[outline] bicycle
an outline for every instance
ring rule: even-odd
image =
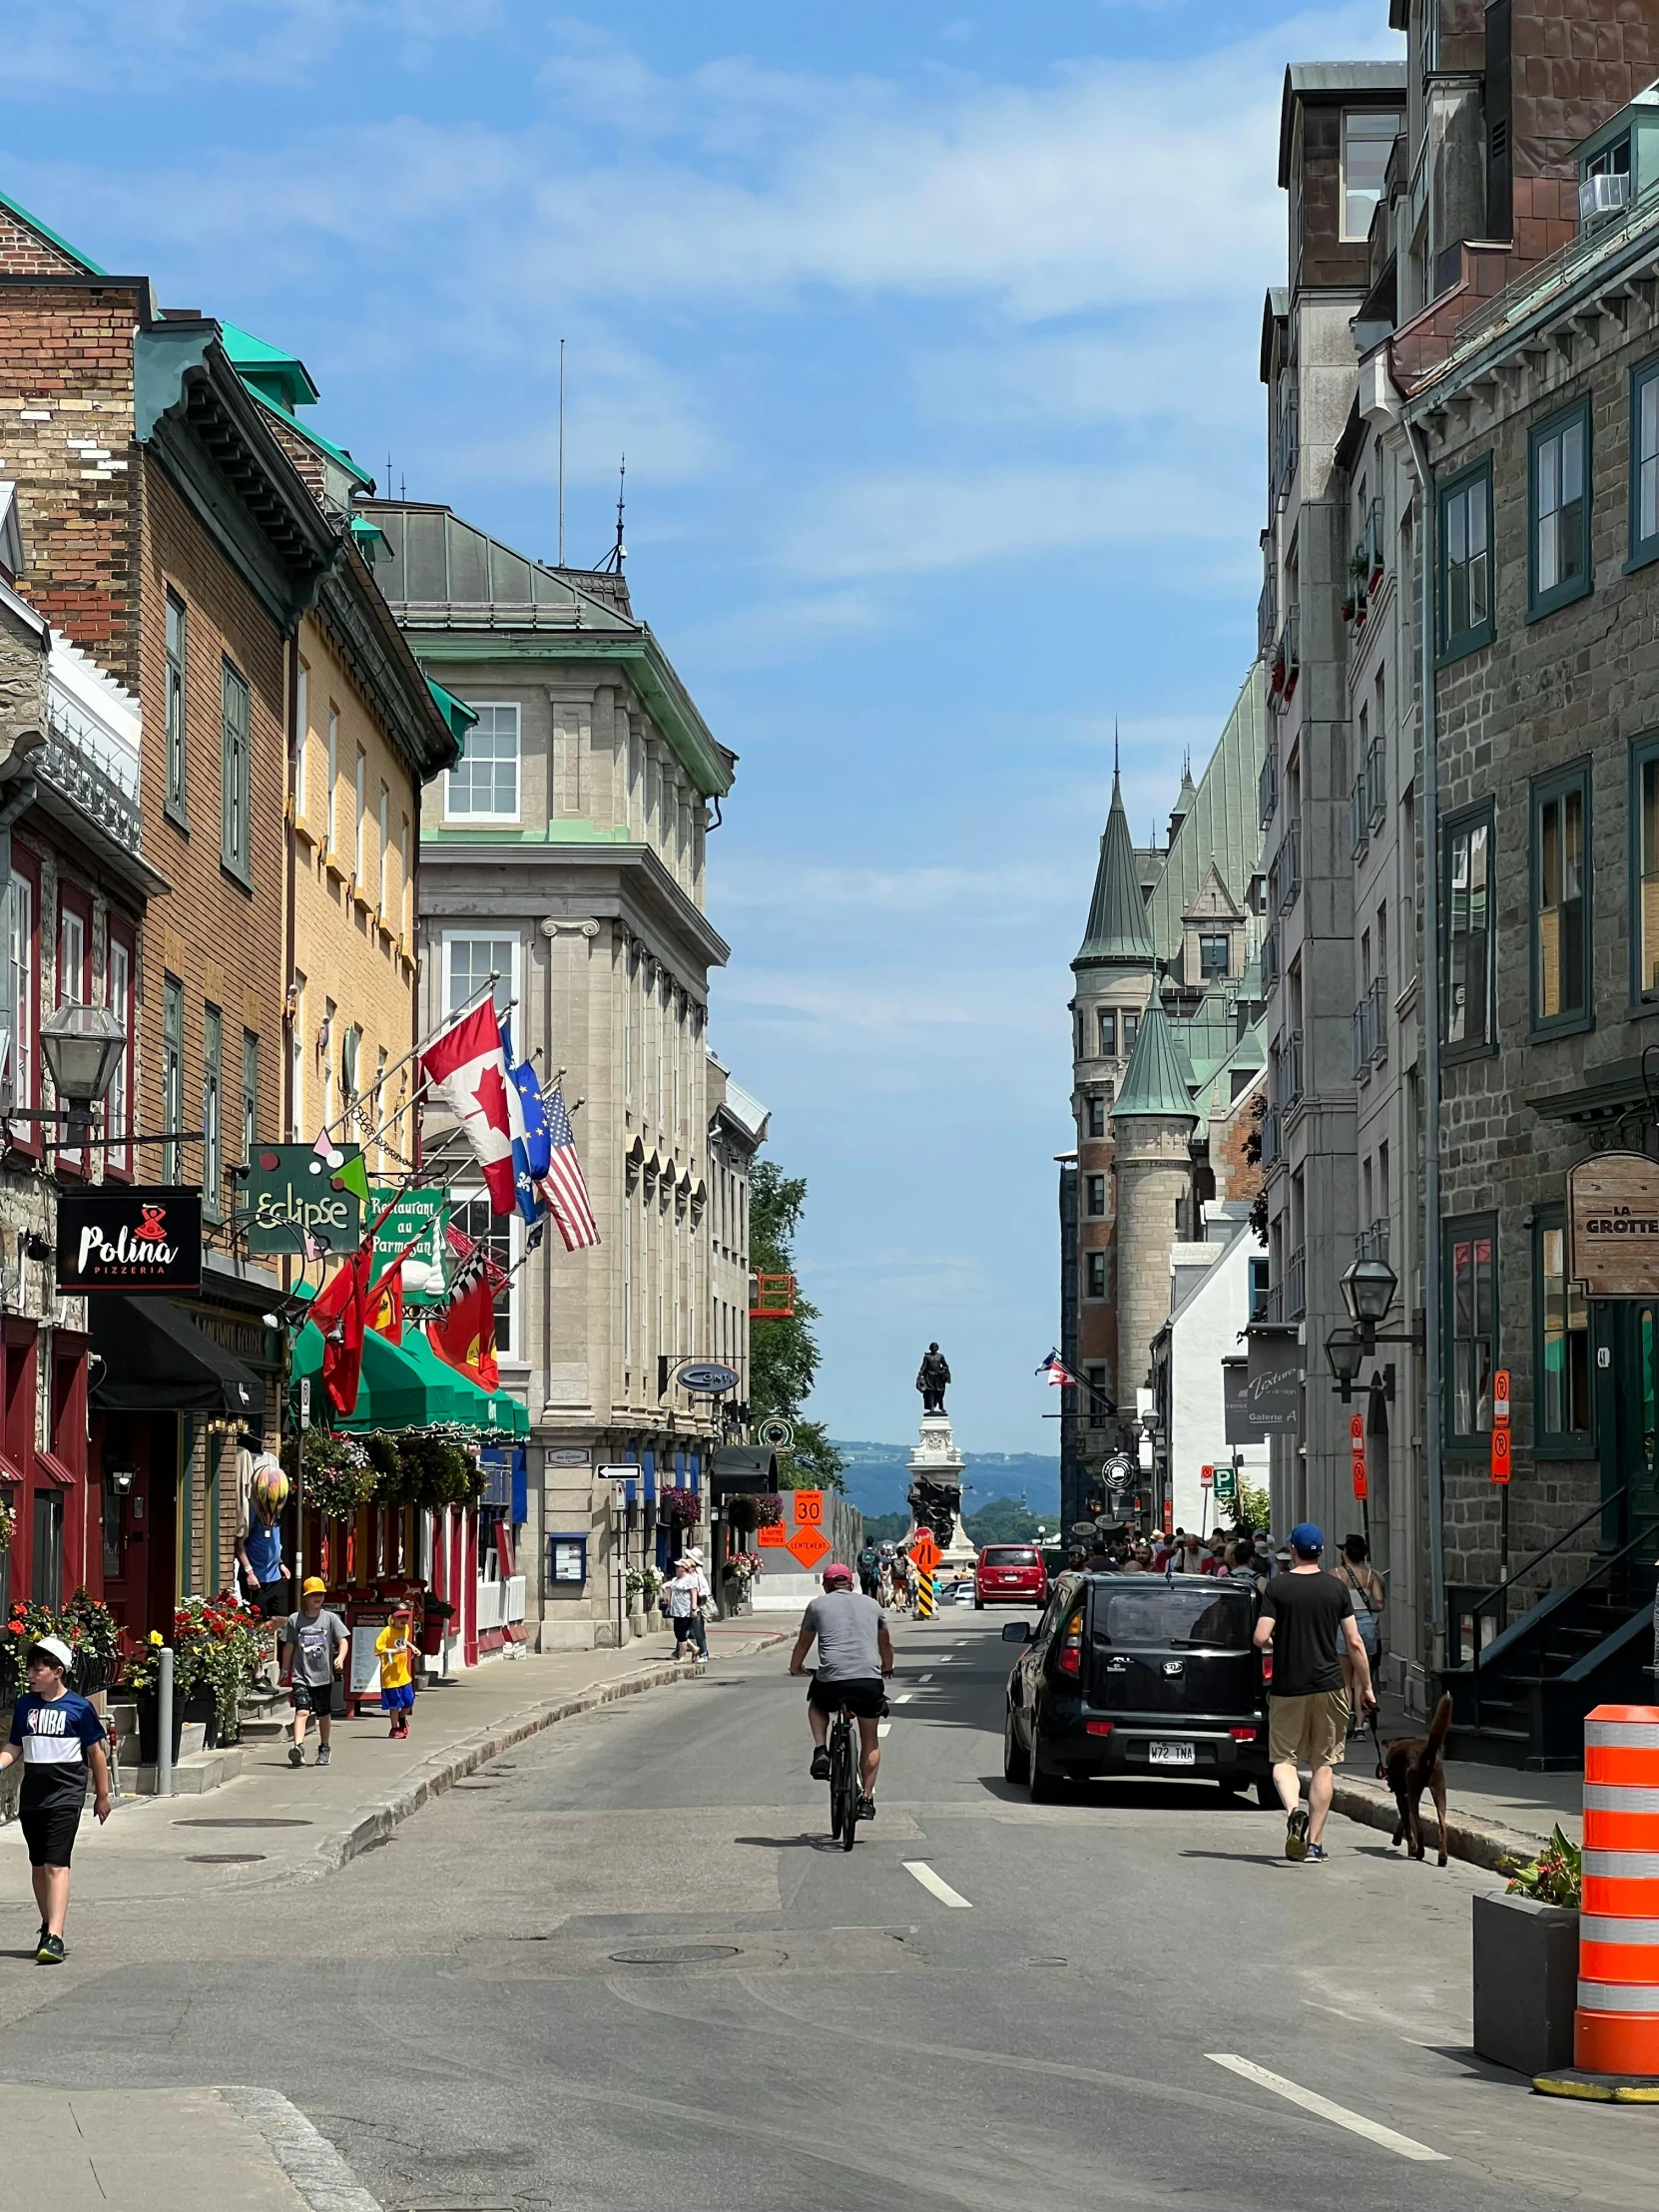
[[[861,1792],[859,1739],[854,1717],[843,1703],[835,1714],[829,1741],[830,1768],[829,1784],[832,1841],[839,1842],[843,1851],[850,1852],[855,1842]]]

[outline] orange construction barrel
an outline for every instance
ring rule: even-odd
[[[1574,2069],[1598,2075],[1659,2077],[1659,1707],[1606,1705],[1594,1709],[1585,1722],[1583,1897],[1574,2041]]]

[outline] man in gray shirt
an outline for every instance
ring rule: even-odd
[[[885,1704],[883,1679],[893,1671],[893,1651],[879,1602],[854,1591],[852,1569],[832,1562],[823,1572],[824,1595],[809,1603],[790,1663],[791,1674],[802,1675],[814,1641],[818,1643],[819,1663],[808,1688],[809,1721],[815,1748],[811,1770],[814,1780],[829,1780],[828,1735],[831,1716],[845,1706],[857,1719],[861,1746],[859,1819],[874,1818],[873,1788],[879,1765],[878,1723]]]

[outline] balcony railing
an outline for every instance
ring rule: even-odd
[[[1281,498],[1288,496],[1300,457],[1300,410],[1298,393],[1293,389],[1286,394],[1279,425],[1276,489]]]
[[[1279,943],[1276,925],[1270,925],[1263,938],[1261,953],[1262,978],[1264,989],[1271,990],[1279,983],[1281,972]]]
[[[1386,805],[1384,743],[1381,735],[1372,740],[1368,753],[1364,776],[1369,827],[1373,830],[1381,829],[1385,821]]]
[[[1275,578],[1270,574],[1264,581],[1258,604],[1258,638],[1259,654],[1262,659],[1271,661],[1278,636],[1278,610]]]
[[[141,822],[138,760],[101,740],[98,732],[79,717],[69,703],[55,696],[50,701],[46,743],[34,757],[31,768],[118,843],[135,855],[141,851]]]
[[[1305,1247],[1298,1247],[1289,1254],[1285,1286],[1285,1317],[1288,1321],[1302,1319],[1306,1311],[1307,1268]]]
[[[1371,1056],[1373,1063],[1380,1066],[1385,1064],[1388,1054],[1388,999],[1387,978],[1385,972],[1380,972],[1374,979],[1367,996],[1372,1049]]]
[[[1360,1260],[1380,1260],[1386,1264],[1389,1257],[1389,1223],[1387,1217],[1380,1217],[1357,1233],[1355,1240],[1355,1257]]]
[[[1351,798],[1351,845],[1354,856],[1359,857],[1366,850],[1370,834],[1370,808],[1368,779],[1363,772],[1355,781]]]
[[[1371,1015],[1371,1001],[1369,994],[1357,1004],[1352,1017],[1352,1074],[1357,1081],[1369,1076],[1372,1058]]]
[[[1283,1134],[1281,1108],[1272,1105],[1265,1113],[1263,1125],[1263,1168],[1271,1168],[1277,1165],[1283,1157]]]
[[[1265,830],[1273,818],[1278,804],[1279,778],[1277,738],[1270,737],[1259,774],[1258,790],[1259,810],[1259,826]]]
[[[1370,501],[1365,539],[1368,550],[1370,567],[1368,582],[1374,590],[1381,581],[1385,569],[1383,502],[1380,495]]]
[[[1283,1285],[1271,1284],[1258,1293],[1251,1316],[1253,1322],[1279,1324],[1283,1321],[1284,1296]]]
[[[1300,672],[1299,633],[1299,609],[1288,608],[1275,651],[1270,673],[1270,704],[1277,712],[1284,712],[1295,692]]]
[[[1300,861],[1300,823],[1293,823],[1288,829],[1269,868],[1269,909],[1276,914],[1288,911],[1295,903],[1301,888]]]
[[[1283,1083],[1282,1098],[1283,1107],[1288,1112],[1300,1102],[1304,1094],[1303,1033],[1295,1032],[1289,1038],[1280,1062]]]

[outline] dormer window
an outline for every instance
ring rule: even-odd
[[[1401,126],[1401,116],[1392,112],[1350,110],[1343,114],[1343,240],[1363,241],[1369,238],[1374,212],[1380,201],[1388,158]]]
[[[1230,964],[1230,934],[1225,933],[1202,933],[1199,939],[1200,981],[1208,981],[1228,975]]]

